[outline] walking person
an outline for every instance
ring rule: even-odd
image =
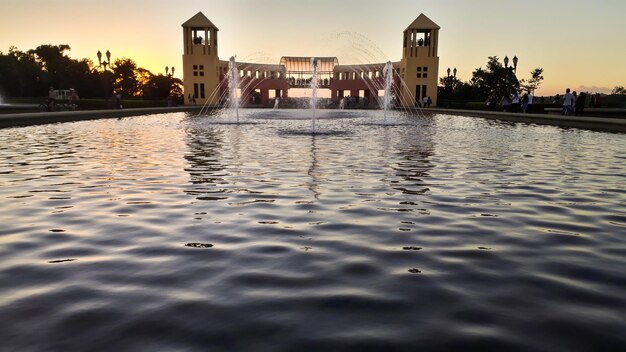
[[[563,106],[562,115],[571,115],[573,111],[574,101],[575,103],[574,97],[570,92],[570,88],[567,88],[565,93],[563,97]]]

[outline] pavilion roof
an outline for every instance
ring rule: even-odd
[[[287,72],[312,72],[312,59],[314,58],[318,60],[318,72],[332,72],[335,66],[338,65],[338,61],[337,57],[299,57],[283,56],[280,61],[280,65],[284,65]]]

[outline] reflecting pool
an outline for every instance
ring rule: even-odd
[[[434,350],[555,351],[626,350],[626,139],[624,135],[442,115],[382,117],[377,111],[318,111],[316,134],[303,111],[273,110],[242,110],[241,125],[228,116],[199,117],[181,113],[0,129],[0,339],[3,349],[21,351],[184,351],[401,351]]]

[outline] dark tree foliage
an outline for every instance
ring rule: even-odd
[[[156,98],[170,95],[178,96],[182,96],[183,93],[182,88],[182,84],[183,82],[179,79],[168,76],[160,75],[150,77],[144,86],[144,96],[147,98]]]
[[[501,97],[515,93],[519,93],[520,89],[520,83],[516,76],[514,69],[511,67],[504,67],[499,61],[498,56],[490,56],[486,68],[486,69],[479,68],[474,71],[470,83],[480,98],[485,100],[491,96],[492,96],[499,100]]]
[[[149,71],[138,66],[132,59],[125,58],[117,59],[105,72],[88,59],[72,59],[67,54],[71,49],[69,45],[65,44],[56,45],[46,44],[24,52],[19,50],[15,47],[11,47],[7,53],[0,52],[0,93],[7,97],[42,97],[47,95],[48,88],[63,89],[75,88],[82,98],[108,98],[116,93],[120,93],[125,97],[141,97],[155,99],[167,98],[170,94],[177,95],[182,95],[182,81],[168,76],[155,76]]]
[[[440,101],[471,101],[481,98],[477,96],[476,92],[470,84],[462,81],[454,76],[448,76],[440,78],[440,85],[438,88],[438,95]]]

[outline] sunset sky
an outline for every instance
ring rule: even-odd
[[[338,56],[340,64],[363,63],[371,58],[380,62],[401,60],[402,31],[422,12],[440,26],[440,77],[448,67],[457,68],[461,79],[468,80],[473,70],[486,64],[488,56],[519,56],[518,78],[528,78],[530,71],[537,67],[543,67],[545,80],[537,95],[561,94],[567,87],[577,90],[608,92],[615,86],[626,86],[626,0],[527,0],[523,1],[469,0],[390,0],[386,1],[338,0],[189,0],[182,2],[154,0],[65,0],[58,2],[46,0],[0,0],[0,50],[6,52],[12,44],[22,50],[32,49],[41,44],[69,44],[72,49],[69,55],[74,58],[90,58],[97,62],[96,52],[110,50],[113,58],[127,57],[155,73],[164,73],[165,66],[176,67],[176,76],[182,77],[182,23],[201,10],[219,29],[219,56],[224,60],[235,54],[240,61],[278,63],[281,56]]]

